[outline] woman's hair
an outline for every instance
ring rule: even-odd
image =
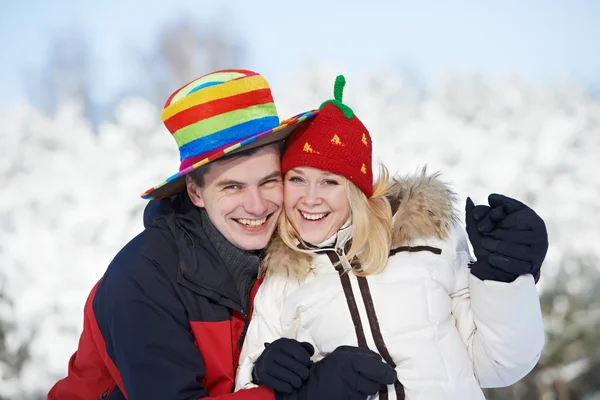
[[[373,195],[369,198],[350,180],[346,180],[346,191],[349,201],[352,219],[352,246],[346,255],[350,263],[356,256],[360,264],[352,271],[359,276],[366,276],[378,273],[385,267],[390,252],[392,236],[392,219],[391,208],[388,198],[394,187],[394,183],[390,178],[387,168],[380,164],[379,169],[379,176],[374,185]],[[307,251],[298,248],[297,241],[303,242],[299,234],[284,212],[280,217],[278,225],[278,233],[284,243],[293,250],[304,253]]]

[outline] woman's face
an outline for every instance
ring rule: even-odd
[[[350,217],[350,207],[345,186],[346,177],[325,171],[308,167],[298,167],[287,172],[284,178],[284,208],[286,215],[300,235],[303,241],[313,244],[319,244],[336,233]]]

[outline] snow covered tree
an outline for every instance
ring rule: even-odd
[[[229,68],[242,67],[243,47],[229,32],[217,24],[211,24],[204,26],[199,26],[195,21],[182,18],[166,26],[160,31],[156,45],[147,53],[139,55],[140,78],[144,80],[138,83],[137,93],[147,98],[156,106],[161,107],[173,90],[201,75],[216,70]]]
[[[540,363],[532,373],[512,388],[488,390],[489,399],[579,399],[600,392],[598,372],[600,344],[595,331],[600,312],[600,273],[599,260],[600,182],[596,176],[600,151],[600,101],[575,83],[534,86],[515,80],[491,82],[475,77],[450,77],[446,83],[426,92],[398,73],[380,70],[356,77],[330,65],[285,77],[283,86],[275,88],[275,99],[281,118],[316,106],[329,97],[333,81],[339,72],[347,76],[345,99],[371,130],[377,157],[400,174],[414,172],[419,165],[428,164],[431,171],[442,170],[444,179],[452,184],[462,200],[468,195],[482,204],[490,192],[498,192],[524,200],[546,220],[550,237],[550,247],[539,286],[548,338]],[[118,250],[142,229],[141,215],[145,203],[138,194],[178,169],[178,155],[174,142],[160,121],[158,108],[142,98],[129,98],[118,103],[112,121],[99,124],[96,131],[83,116],[79,103],[64,103],[51,117],[26,104],[0,111],[0,294],[0,397],[11,399],[30,398],[45,391],[66,372],[68,358],[76,348],[82,325],[82,308],[88,293]]]

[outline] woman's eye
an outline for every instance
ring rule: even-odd
[[[290,182],[301,183],[302,181],[302,179],[298,177],[291,177],[288,179]]]
[[[333,180],[326,180],[324,183],[327,185],[338,185],[338,182]]]

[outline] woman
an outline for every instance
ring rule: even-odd
[[[373,184],[371,139],[367,130],[349,107],[342,103],[343,77],[337,77],[334,99],[323,104],[318,115],[289,138],[282,157],[285,212],[280,219],[278,233],[269,246],[263,267],[265,279],[255,299],[255,311],[246,337],[238,371],[236,389],[246,388],[269,379],[257,377],[255,368],[267,343],[289,338],[314,345],[313,361],[317,361],[344,344],[375,350],[397,373],[397,382],[379,390],[379,399],[484,399],[481,387],[507,386],[524,377],[538,361],[543,344],[543,329],[539,301],[533,276],[537,276],[547,248],[547,236],[543,222],[531,209],[512,199],[499,195],[490,195],[490,206],[475,206],[467,199],[467,221],[469,236],[478,260],[473,263],[464,229],[458,223],[452,191],[436,176],[421,175],[391,181],[385,168],[381,167],[378,181]],[[282,373],[271,379],[277,382],[287,382],[294,389],[301,387],[303,376],[294,376],[294,367],[281,365]]]

